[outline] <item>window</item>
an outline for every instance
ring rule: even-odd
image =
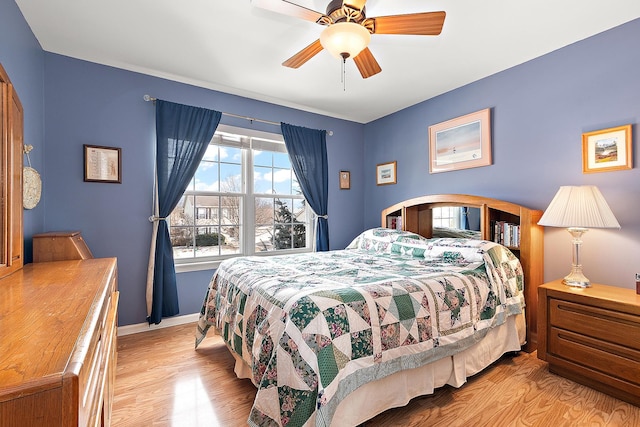
[[[444,207],[437,207],[433,208],[433,227],[452,228],[460,228],[461,207],[446,206]]]
[[[196,263],[207,263],[202,268],[211,268],[213,263],[232,256],[310,251],[312,242],[311,211],[308,207],[294,173],[281,135],[266,133],[220,125],[211,142],[190,184],[169,219],[169,229],[176,265],[187,266]]]

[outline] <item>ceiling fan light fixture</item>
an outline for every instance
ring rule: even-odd
[[[320,40],[322,47],[328,51],[333,56],[339,59],[345,59],[349,57],[354,57],[367,47],[371,39],[371,35],[367,29],[359,24],[351,22],[339,22],[325,28],[320,35]]]

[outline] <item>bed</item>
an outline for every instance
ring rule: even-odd
[[[205,297],[196,333],[196,347],[211,328],[221,335],[236,360],[235,371],[238,377],[251,379],[258,391],[247,423],[253,426],[356,426],[390,407],[402,406],[415,396],[429,394],[446,383],[459,388],[469,376],[476,374],[507,352],[520,350],[527,341],[525,274],[521,260],[509,249],[492,241],[461,238],[427,238],[412,231],[375,228],[360,234],[345,250],[269,257],[243,257],[224,261],[213,276]]]

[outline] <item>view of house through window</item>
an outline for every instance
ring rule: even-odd
[[[169,218],[169,229],[176,263],[214,261],[231,256],[264,253],[310,251],[312,239],[311,215],[294,173],[281,135],[254,131],[220,125],[185,193]]]
[[[437,207],[433,208],[433,227],[450,228],[460,228],[461,207],[446,206],[444,207]]]

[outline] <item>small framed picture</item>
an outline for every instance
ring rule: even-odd
[[[392,162],[378,164],[376,170],[376,181],[377,185],[382,185],[397,184],[396,171],[397,161]]]
[[[632,169],[632,124],[584,133],[582,134],[583,173],[603,172]]]
[[[84,182],[121,183],[121,148],[89,145],[84,144]]]
[[[490,117],[490,108],[482,110],[433,125],[429,127],[429,173],[435,173],[492,165]]]
[[[339,188],[342,189],[350,189],[350,172],[348,171],[340,171],[339,180]]]

